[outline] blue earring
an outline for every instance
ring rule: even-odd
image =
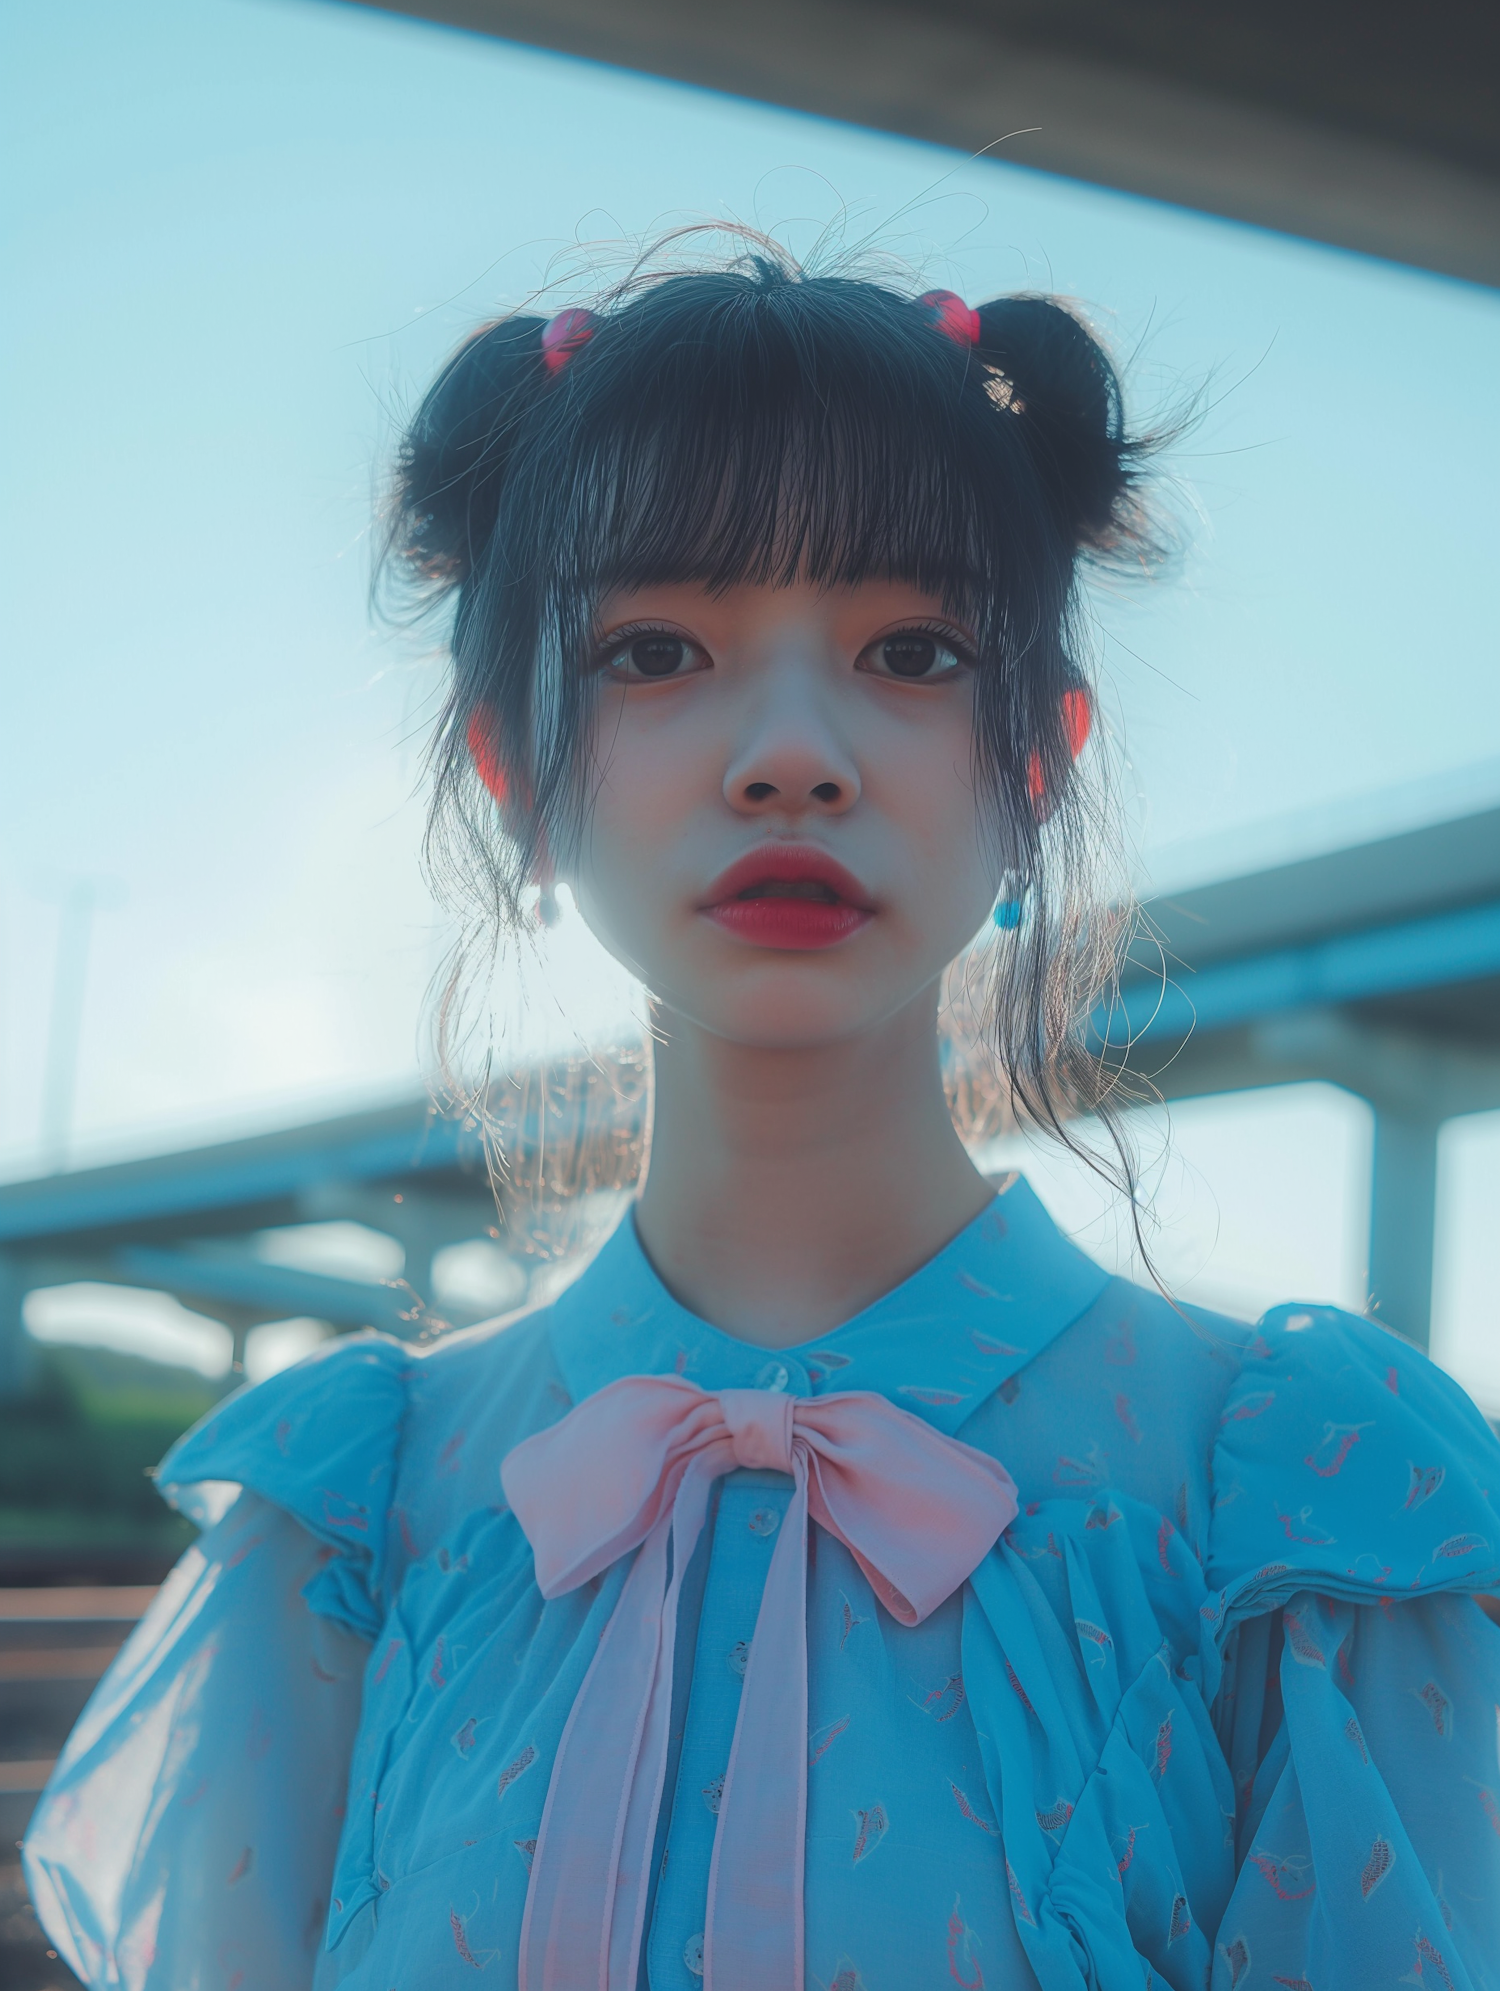
[[[1008,874],[1006,881],[1007,895],[999,899],[994,907],[992,916],[996,928],[1007,931],[1016,929],[1021,923],[1030,886]]]

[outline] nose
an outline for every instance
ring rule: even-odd
[[[859,798],[861,785],[857,763],[814,690],[802,681],[800,672],[778,673],[735,745],[724,778],[724,797],[737,812],[755,816],[836,816],[847,812]]]

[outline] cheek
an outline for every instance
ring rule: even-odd
[[[655,868],[649,854],[642,854],[638,845],[615,831],[609,824],[597,821],[578,855],[571,881],[575,904],[585,925],[606,951],[632,975],[650,984],[653,978],[655,948],[652,939],[659,913],[651,892]]]
[[[979,807],[972,775],[972,736],[967,726],[953,726],[928,735],[909,737],[871,773],[866,792],[893,828],[903,848],[908,914],[923,925],[941,928],[946,938],[955,926],[963,930],[957,946],[967,941],[989,913],[1003,865],[995,850],[988,814]]]
[[[688,837],[691,823],[701,807],[701,781],[696,780],[692,753],[674,750],[658,732],[621,730],[609,743],[609,754],[599,767],[587,844],[592,866],[601,873],[636,875],[643,868],[658,864]]]
[[[688,841],[695,800],[690,757],[673,751],[659,733],[615,723],[615,715],[606,714],[599,730],[608,752],[600,757],[589,817],[573,871],[573,883],[579,910],[598,938],[638,974],[645,967],[635,950],[646,941],[671,895],[668,881],[677,869],[674,859]]]

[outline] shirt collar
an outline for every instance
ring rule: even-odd
[[[768,1351],[732,1337],[688,1311],[669,1294],[639,1244],[632,1211],[553,1308],[549,1332],[565,1385],[575,1403],[627,1374],[679,1374],[707,1389],[758,1387],[814,1396],[837,1390],[874,1390],[951,1436],[989,1396],[1094,1303],[1110,1278],[1062,1236],[1027,1183],[1013,1176],[992,1203],[931,1260],[889,1293],[834,1331],[791,1349]]]

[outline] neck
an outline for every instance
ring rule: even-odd
[[[937,1055],[934,993],[855,1041],[792,1051],[729,1043],[670,1013],[660,1017],[649,1174],[636,1212],[641,1241],[666,1285],[685,1306],[727,1332],[768,1349],[792,1346],[832,1330],[917,1270],[981,1211],[993,1193],[962,1148],[946,1107]]]

